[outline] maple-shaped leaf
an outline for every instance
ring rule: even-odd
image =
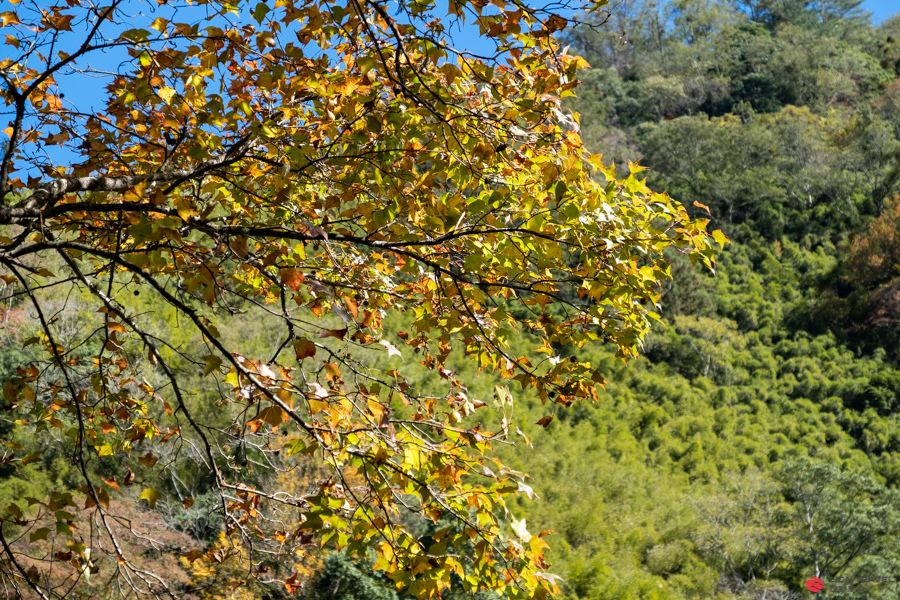
[[[139,500],[146,500],[151,508],[155,508],[157,501],[163,499],[163,495],[157,490],[152,488],[145,488],[139,497]]]
[[[298,573],[294,572],[284,583],[287,590],[290,595],[294,595],[300,588],[301,586],[298,580]]]
[[[271,406],[262,410],[259,414],[259,419],[260,419],[270,424],[273,429],[277,429],[280,425],[289,421],[290,417],[286,411],[277,406]]]
[[[303,339],[295,340],[292,343],[298,360],[314,357],[316,353],[316,347],[314,343],[304,338]]]
[[[138,458],[138,462],[143,465],[147,467],[151,467],[155,465],[158,461],[158,457],[154,455],[152,451],[149,451],[145,456]]]
[[[305,279],[303,274],[299,269],[293,268],[285,268],[280,271],[282,284],[286,285],[295,292],[298,292],[300,287],[304,283]]]
[[[391,356],[397,356],[402,358],[402,352],[389,342],[385,340],[378,342],[387,349],[389,359]]]
[[[525,519],[524,518],[520,520],[511,520],[511,527],[518,537],[527,543],[531,538],[531,534],[527,531]]]
[[[208,355],[203,358],[205,365],[203,375],[206,376],[213,372],[217,371],[222,364],[222,360],[220,357],[213,355]]]

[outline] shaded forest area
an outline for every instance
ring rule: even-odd
[[[571,49],[591,63],[571,107],[579,113],[586,144],[625,171],[630,160],[647,167],[648,186],[668,193],[730,236],[714,277],[679,262],[662,300],[662,319],[645,345],[645,356],[626,365],[600,345],[583,350],[594,363],[606,365],[608,383],[596,402],[550,407],[512,388],[512,402],[494,380],[457,356],[458,378],[468,382],[470,397],[495,405],[523,428],[517,445],[499,448],[500,456],[533,477],[535,499],[519,501],[509,518],[526,519],[530,532],[551,530],[549,560],[567,599],[608,600],[703,598],[789,600],[813,596],[802,585],[808,577],[881,579],[900,576],[900,164],[900,15],[876,27],[854,0],[675,0],[668,2],[622,0],[604,25],[570,34]],[[160,523],[170,535],[154,544],[133,540],[140,552],[198,600],[288,598],[286,589],[221,585],[239,569],[241,549],[225,544],[203,473],[189,472],[189,460],[171,480],[153,482],[166,495],[134,519]],[[333,554],[297,567],[306,580],[296,592],[308,600],[397,600],[393,584],[365,565]],[[76,488],[78,479],[48,445],[37,462],[3,473],[1,504],[52,488]],[[24,310],[5,310],[0,372],[5,380],[20,359],[29,326]],[[260,325],[237,317],[222,331],[236,343],[259,350],[276,345]],[[833,598],[900,598],[900,585],[869,582],[855,590],[826,592]],[[182,557],[190,539],[222,546],[221,562]],[[425,389],[435,374],[424,369],[409,384]],[[79,322],[77,299],[70,299],[62,317]],[[203,396],[201,376],[192,373],[194,387]],[[395,334],[405,329],[400,321],[386,325]],[[13,440],[25,448],[38,442],[24,438]],[[12,423],[3,423],[2,435],[12,435]],[[97,587],[94,598],[115,594]],[[147,463],[171,459],[150,454]],[[179,328],[174,320],[159,327]]]

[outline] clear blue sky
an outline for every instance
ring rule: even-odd
[[[79,109],[88,110],[100,107],[105,96],[102,86],[84,88],[73,84],[65,89],[69,101],[76,101]],[[494,47],[484,42],[476,30],[469,25],[464,27],[462,31],[454,30],[454,37],[457,47],[479,53],[490,53]],[[873,19],[876,24],[900,12],[900,0],[863,0],[862,6],[873,14]],[[438,0],[439,8],[437,12],[444,15],[447,0]],[[7,0],[0,0],[0,6],[8,4]]]
[[[878,23],[891,16],[900,12],[900,0],[864,0],[863,7],[874,15],[874,22]]]

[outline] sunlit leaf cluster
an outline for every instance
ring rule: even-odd
[[[10,585],[48,599],[69,593],[54,573],[51,550],[30,551],[28,543],[48,538],[82,544],[76,575],[96,569],[129,593],[174,594],[165,578],[148,573],[119,543],[114,499],[121,496],[151,509],[194,505],[177,479],[188,460],[209,482],[228,542],[191,551],[187,560],[223,561],[222,548],[238,548],[252,577],[294,591],[299,585],[294,561],[322,546],[369,558],[403,590],[430,598],[451,587],[505,591],[512,597],[542,597],[558,589],[545,561],[543,538],[506,513],[504,497],[532,490],[490,453],[516,427],[506,419],[489,429],[476,411],[488,409],[448,365],[454,351],[510,381],[496,395],[504,407],[523,389],[561,405],[595,397],[604,377],[591,362],[560,358],[560,348],[606,341],[624,358],[636,354],[655,314],[660,282],[670,274],[664,251],[674,250],[712,268],[713,241],[677,202],[646,187],[635,164],[624,180],[581,145],[578,119],[563,106],[585,61],[562,52],[553,36],[571,23],[547,8],[503,2],[451,2],[447,17],[431,1],[270,2],[117,2],[101,7],[73,1],[47,10],[24,1],[2,16],[8,57],[0,62],[8,124],[0,177],[0,263],[3,279],[35,321],[33,335],[23,342],[33,353],[4,386],[5,401],[22,429],[67,447],[84,483],[76,493],[13,504],[4,512],[2,574]],[[238,314],[277,340],[265,354],[244,350],[233,331]],[[496,48],[490,57],[454,49],[451,26],[466,22]],[[88,112],[64,95],[65,86],[103,86],[101,108]],[[76,325],[63,327],[50,295],[86,306]],[[409,378],[416,363],[439,374],[443,385],[425,389]],[[40,458],[9,440],[5,462],[25,465]],[[528,332],[532,347],[510,347],[515,332]],[[409,324],[386,338],[384,325],[391,319]],[[91,517],[81,520],[70,509],[83,503]],[[43,528],[47,510],[56,515],[49,533]]]

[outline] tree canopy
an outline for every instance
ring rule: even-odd
[[[316,547],[368,558],[404,592],[430,598],[449,588],[505,590],[511,598],[543,596],[558,589],[543,556],[545,542],[505,508],[508,494],[532,494],[523,474],[505,466],[491,451],[511,441],[513,393],[532,389],[542,401],[566,404],[595,396],[604,374],[591,361],[562,357],[561,350],[603,340],[622,357],[635,356],[652,320],[673,251],[711,268],[714,241],[677,201],[648,189],[635,166],[621,179],[582,145],[577,118],[564,105],[585,62],[562,51],[556,39],[569,24],[565,6],[453,0],[448,10],[428,0],[405,0],[390,5],[371,0],[114,2],[104,5],[74,0],[49,7],[22,1],[1,15],[7,57],[0,62],[7,139],[0,164],[0,273],[10,302],[5,316],[21,330],[21,352],[4,361],[3,405],[15,429],[4,437],[3,464],[18,471],[49,460],[67,465],[67,483],[13,498],[2,510],[0,576],[17,595],[47,599],[114,589],[123,595],[179,596],[186,588],[160,564],[144,561],[141,547],[159,548],[134,503],[161,509],[172,524],[201,508],[187,529],[210,544],[185,548],[184,559],[231,588],[260,585],[293,594]],[[449,356],[461,356],[509,381],[493,391],[503,417],[482,416],[487,401],[468,395],[469,381],[450,368]],[[489,48],[482,55],[455,47],[452,32],[463,26],[478,32]],[[65,91],[78,87],[98,94],[98,107]],[[440,384],[414,375],[423,370],[438,374]]]

